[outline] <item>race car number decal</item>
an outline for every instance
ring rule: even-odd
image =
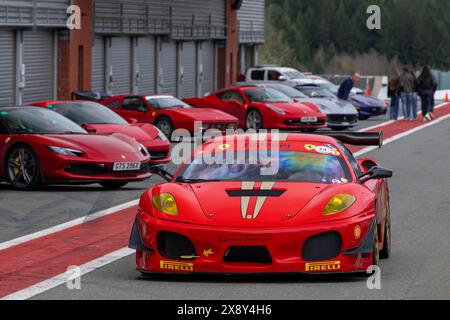
[[[329,155],[340,156],[340,152],[334,147],[332,145],[322,146],[318,146],[310,144],[307,144],[304,146],[306,151],[313,151],[318,153],[320,154]]]

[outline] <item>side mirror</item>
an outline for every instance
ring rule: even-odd
[[[282,75],[278,77],[278,80],[281,81],[286,81],[289,79],[285,76]]]
[[[82,128],[86,130],[89,134],[94,134],[96,133],[96,129],[94,128],[95,127],[89,124],[84,124],[80,126],[82,127]]]
[[[365,173],[360,177],[358,183],[362,184],[370,180],[387,178],[391,178],[393,175],[393,171],[391,170],[376,166],[375,166]]]
[[[375,167],[379,166],[379,164],[374,160],[370,158],[365,158],[363,159],[359,159],[357,160],[358,162],[364,170],[366,172]]]
[[[134,118],[129,118],[128,121],[130,124],[134,124],[138,123],[138,120]]]
[[[167,170],[163,165],[154,165],[156,166],[151,166],[149,170],[150,173],[155,174],[161,177],[168,182],[169,182],[173,179],[173,175],[169,172]]]

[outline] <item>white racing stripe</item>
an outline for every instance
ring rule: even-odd
[[[126,209],[138,204],[139,200],[137,199],[126,203],[112,207],[80,218],[75,219],[71,221],[31,234],[1,243],[0,244],[0,251],[20,244],[32,240],[48,235],[79,225],[114,213],[121,210]]]
[[[1,299],[16,300],[22,300],[27,299],[47,291],[63,284],[67,282],[67,274],[64,273],[39,283],[7,296]],[[95,270],[128,256],[134,253],[135,251],[126,247],[125,247],[89,262],[80,266],[82,276]],[[388,144],[409,135],[421,130],[439,123],[449,118],[450,118],[450,114],[443,117],[390,138],[385,141],[384,144]],[[62,228],[57,231],[63,230],[69,227],[61,227],[70,224],[76,225],[84,222],[79,220],[90,218],[87,215],[87,217],[74,220],[65,224],[42,231],[29,236],[22,237],[8,242],[6,243],[14,243],[14,241],[24,242],[29,240],[22,240],[27,238],[34,239],[40,236],[52,233],[52,230]],[[119,207],[126,208],[138,203],[138,199],[119,206],[99,212],[98,215],[104,216],[120,209],[116,209]],[[379,148],[377,147],[367,147],[354,154],[357,157]],[[1,249],[4,244],[0,244],[0,249]],[[443,105],[438,106],[442,107]]]
[[[72,274],[71,272],[66,272],[36,284],[24,289],[11,294],[0,299],[3,300],[25,300],[49,290],[61,285],[66,284]],[[106,255],[102,257],[98,258],[80,266],[79,265],[80,271],[79,277],[100,268],[111,263],[131,254],[135,252],[134,250],[127,248],[122,248]]]

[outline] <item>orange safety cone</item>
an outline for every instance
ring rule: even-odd
[[[371,96],[371,90],[369,85],[367,85],[366,88],[366,93],[365,91],[366,96]]]
[[[449,102],[449,97],[448,92],[446,92],[445,97],[445,102]]]

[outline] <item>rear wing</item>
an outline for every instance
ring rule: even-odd
[[[322,132],[316,132],[313,134],[329,136],[343,143],[358,146],[377,146],[381,148],[383,144],[383,131],[377,132],[350,132],[328,131],[324,131]]]

